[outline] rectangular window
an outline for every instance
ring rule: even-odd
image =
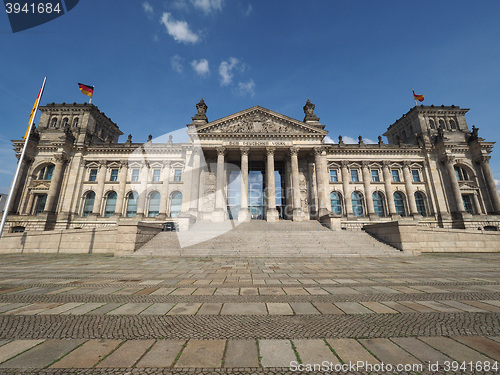
[[[419,172],[418,170],[412,170],[412,174],[413,182],[421,182]]]
[[[351,181],[354,182],[359,182],[358,170],[357,169],[353,169],[352,171],[351,169]]]
[[[160,181],[160,177],[161,171],[160,169],[154,169],[153,172],[153,182],[158,182]]]
[[[118,174],[119,170],[117,169],[113,169],[111,170],[110,181],[115,182],[118,180]]]
[[[377,170],[371,170],[372,180],[372,182],[380,182],[379,173],[379,171]]]
[[[134,182],[140,181],[139,180],[139,174],[140,170],[138,169],[132,169],[132,174],[131,181]]]
[[[98,170],[96,169],[90,169],[89,177],[89,181],[96,181],[97,175]]]
[[[180,182],[181,180],[182,174],[182,170],[180,169],[175,169],[174,174],[174,182]]]
[[[338,182],[338,175],[337,170],[330,170],[330,182]]]
[[[393,182],[400,182],[399,171],[397,170],[392,170],[392,178]]]

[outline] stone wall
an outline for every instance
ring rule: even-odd
[[[449,229],[443,228],[433,228],[417,225],[419,224],[394,221],[394,222],[366,225],[363,230],[380,240],[403,251],[416,254],[424,252],[500,252],[500,232],[492,232],[480,230]]]
[[[161,225],[137,222],[124,221],[113,227],[101,228],[92,228],[57,230],[47,231],[27,231],[23,233],[5,233],[0,240],[0,253],[63,253],[68,254],[72,253],[76,254],[91,253],[107,253],[117,255],[124,255],[131,254],[155,236],[161,231]]]
[[[5,233],[0,240],[0,253],[100,253],[114,253],[116,248],[117,230],[116,228],[100,228],[45,231],[33,231],[21,233]]]

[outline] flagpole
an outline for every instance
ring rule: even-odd
[[[414,95],[415,106],[418,107],[418,104],[416,98],[415,100],[415,95],[414,90],[412,87],[413,97]]]
[[[40,102],[42,97],[47,77],[45,77],[40,91],[39,98],[37,101],[36,108],[29,125],[27,135],[24,141],[24,145],[19,159],[17,165],[16,171],[13,179],[4,209],[2,219],[0,225],[0,238],[2,237],[3,231],[5,224],[10,208],[12,199],[14,192],[15,186],[19,177],[20,171],[24,158],[34,122],[38,108]]]
[[[92,95],[89,100],[89,104],[91,104],[93,93],[93,92],[95,88],[95,86],[92,86],[93,89],[92,94]]]

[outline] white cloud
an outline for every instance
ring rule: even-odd
[[[222,86],[226,86],[232,83],[233,75],[233,69],[234,69],[240,64],[239,60],[233,57],[232,57],[227,61],[222,61],[219,67],[220,81]],[[242,69],[244,69],[244,66],[242,66]]]
[[[247,9],[244,14],[245,16],[249,16],[252,12],[253,11],[253,7],[252,4],[249,4]]]
[[[169,3],[169,7],[177,10],[184,11],[189,11],[189,8],[187,0],[176,0]]]
[[[166,27],[168,34],[172,36],[177,42],[188,43],[197,43],[199,40],[199,36],[191,31],[187,22],[185,21],[179,21],[174,19],[169,12],[164,12],[160,22]]]
[[[209,14],[213,11],[220,11],[222,8],[223,0],[191,0],[191,2],[196,9],[202,10],[205,14]]]
[[[172,69],[179,73],[182,73],[183,71],[183,61],[182,57],[178,55],[173,55],[175,56],[171,57],[171,63]]]
[[[149,4],[150,3],[146,1],[142,4],[145,12],[148,16],[152,16],[154,12],[153,9],[153,7]]]
[[[345,144],[357,144],[359,143],[358,138],[354,138],[349,136],[343,136],[343,139],[342,139]],[[376,144],[377,142],[367,138],[363,138],[363,142],[366,144]]]
[[[325,136],[325,143],[330,144],[335,144],[338,142],[336,142],[329,136]]]
[[[244,96],[248,95],[252,97],[255,95],[255,83],[252,78],[247,82],[240,82],[239,81],[238,86],[236,91],[238,95]]]
[[[201,60],[193,60],[191,63],[192,68],[194,69],[197,74],[201,76],[205,76],[209,74],[210,73],[209,64],[208,60],[204,59],[199,59]]]

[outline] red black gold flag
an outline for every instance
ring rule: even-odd
[[[414,100],[417,101],[417,100],[421,102],[424,101],[424,95],[419,95],[415,94],[414,90],[413,92]]]
[[[84,94],[92,98],[94,90],[94,86],[90,86],[80,83],[78,83],[79,88],[83,94]]]

